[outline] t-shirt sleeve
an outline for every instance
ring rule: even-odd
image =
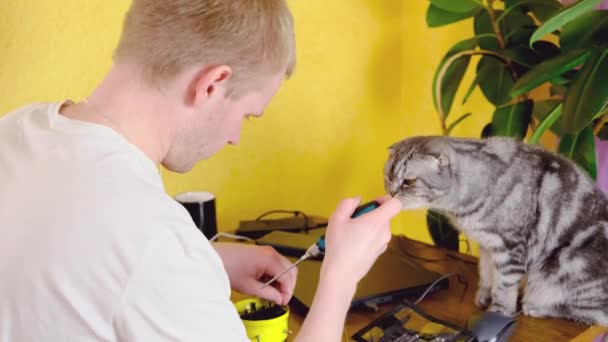
[[[198,244],[185,244],[182,238],[170,232],[150,245],[126,287],[124,294],[116,309],[113,322],[117,339],[124,342],[137,341],[183,341],[187,342],[218,341],[248,341],[244,327],[234,306],[230,300],[230,289],[226,274],[219,258],[207,241],[202,241]]]

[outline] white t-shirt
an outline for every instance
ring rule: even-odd
[[[156,165],[142,152],[110,128],[67,118],[58,114],[61,103],[31,105],[0,118],[0,342],[58,341],[248,341],[242,322],[230,300],[230,285],[221,260],[215,250],[196,227],[185,209],[166,194]]]

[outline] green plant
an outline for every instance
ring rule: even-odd
[[[426,18],[428,27],[437,27],[472,18],[475,35],[458,42],[445,54],[435,73],[432,92],[443,135],[450,135],[453,127],[472,114],[462,115],[448,124],[448,117],[454,106],[455,96],[473,56],[479,56],[475,76],[462,101],[466,102],[474,89],[480,88],[484,96],[495,108],[491,121],[484,129],[483,135],[511,136],[535,145],[548,129],[559,137],[558,152],[574,160],[595,178],[597,174],[595,147],[595,137],[608,140],[608,11],[593,10],[603,0],[581,0],[567,7],[556,0],[430,0]],[[541,86],[546,87],[541,91],[534,91]]]

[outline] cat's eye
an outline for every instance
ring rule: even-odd
[[[405,186],[409,187],[413,186],[416,182],[417,179],[416,178],[412,178],[410,179],[405,179],[403,183]]]

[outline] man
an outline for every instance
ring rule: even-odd
[[[186,211],[165,193],[158,171],[159,164],[178,172],[187,172],[199,161],[210,157],[226,144],[238,144],[242,119],[260,116],[286,76],[290,75],[296,62],[292,18],[284,0],[134,0],[127,16],[111,70],[86,101],[29,105],[0,119],[0,178],[3,182],[0,197],[0,341],[247,341],[246,334],[235,309],[229,300],[230,288],[286,305],[292,295],[296,279],[295,271],[280,277],[275,286],[263,288],[260,279],[282,272],[290,263],[272,249],[234,244],[210,244],[196,229]],[[297,337],[297,341],[339,341],[347,309],[358,283],[390,240],[389,220],[400,210],[399,202],[387,197],[381,207],[354,220],[349,218],[360,199],[343,200],[330,218],[327,234],[327,250],[314,303]]]

